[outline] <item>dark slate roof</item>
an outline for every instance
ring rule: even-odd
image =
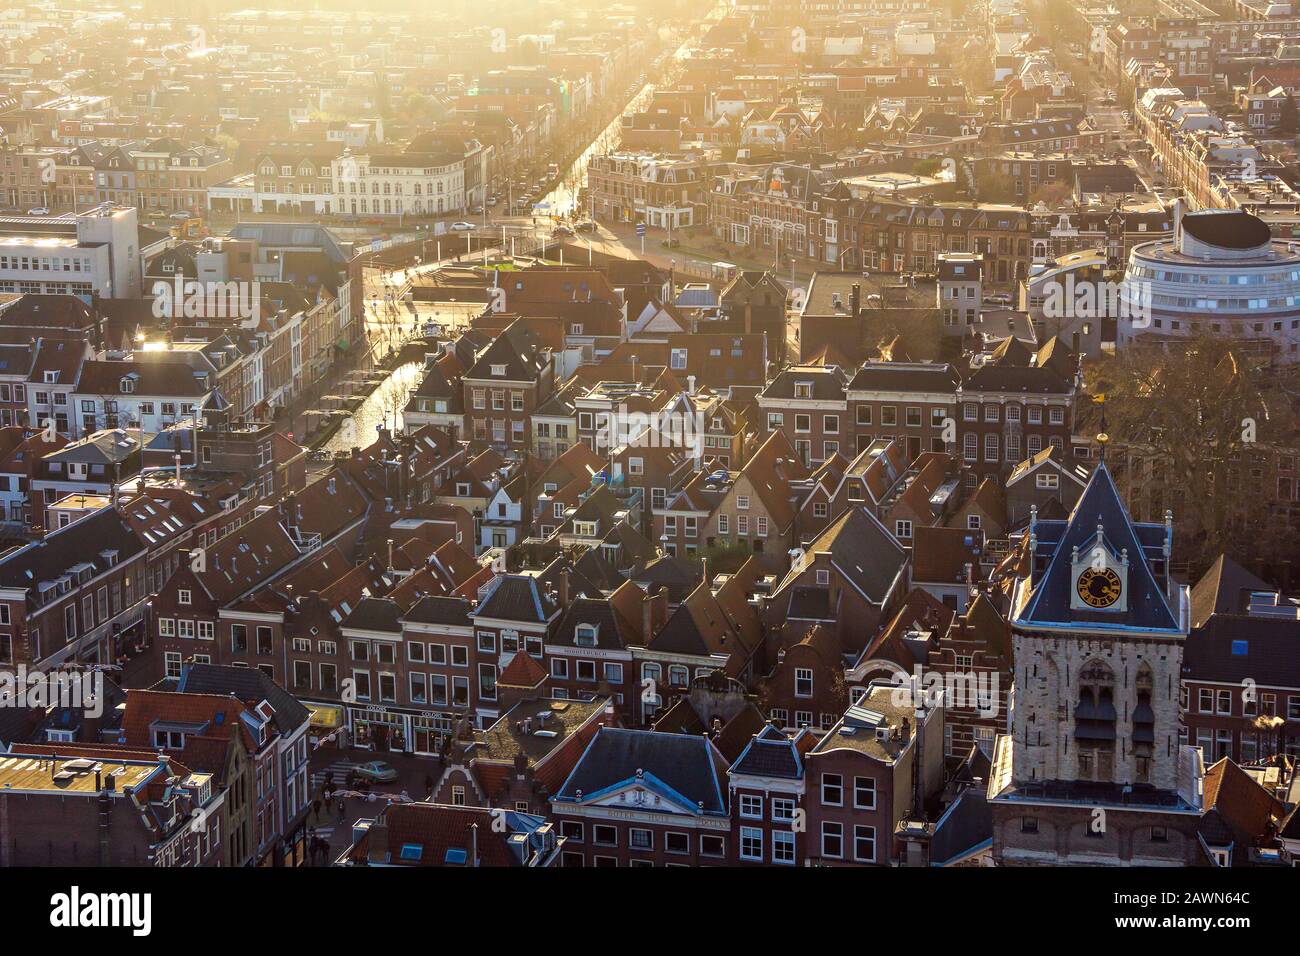
[[[470,379],[495,379],[503,381],[534,381],[546,363],[543,344],[531,330],[520,321],[516,321],[503,331],[481,355],[464,376]],[[504,376],[493,376],[490,369],[494,365],[504,366]]]
[[[79,563],[90,562],[96,575],[106,570],[109,566],[101,551],[117,551],[117,563],[125,562],[144,548],[119,511],[109,505],[72,524],[48,534],[45,538],[13,552],[0,561],[0,586],[12,588],[29,588],[29,600],[36,597],[38,582],[57,578]]]
[[[44,456],[49,461],[84,463],[94,465],[121,464],[140,451],[144,443],[152,436],[135,428],[130,430],[116,428],[95,432]]]
[[[803,762],[792,740],[782,731],[769,724],[760,733],[754,736],[732,766],[729,773],[788,779],[800,779],[804,773]]]
[[[131,394],[143,396],[162,396],[184,398],[204,396],[208,387],[196,377],[207,372],[202,368],[195,368],[184,362],[144,361],[107,361],[88,361],[83,364],[77,387],[78,394],[104,395]],[[124,378],[132,381],[132,392],[124,392],[122,385]]]
[[[626,580],[619,570],[603,556],[603,549],[591,549],[584,553],[574,565],[571,575],[571,593],[575,593],[573,589],[573,582],[579,575],[587,586],[597,589],[593,595],[584,587],[580,593],[595,597],[605,591],[613,591]]]
[[[1193,587],[1191,592],[1192,614],[1192,626],[1196,628],[1204,625],[1211,615],[1216,613],[1237,614],[1244,613],[1248,607],[1251,592],[1274,592],[1274,588],[1225,555],[1220,556]]]
[[[274,722],[281,735],[291,734],[310,718],[310,711],[293,696],[258,668],[208,664],[189,664],[184,666],[175,690],[182,693],[221,695],[232,695],[244,703],[266,700],[274,710]]]
[[[1207,244],[1221,248],[1240,250],[1252,249],[1269,242],[1271,233],[1268,225],[1256,216],[1241,210],[1204,210],[1184,214],[1181,227],[1195,238]]]
[[[29,742],[33,733],[44,714],[42,710],[25,706],[16,701],[12,707],[7,700],[4,706],[0,706],[0,746],[7,746],[11,744]]]
[[[829,587],[798,586],[792,588],[787,613],[787,618],[805,620],[830,620]]]
[[[597,629],[595,648],[603,650],[623,650],[625,645],[615,613],[608,601],[581,597],[572,602],[552,637],[548,638],[547,643],[568,646],[575,646],[575,631],[579,624],[595,625]]]
[[[959,378],[955,369],[947,363],[937,364],[905,362],[866,362],[854,375],[849,385],[850,390],[861,391],[941,392],[946,393],[954,392],[959,382]]]
[[[839,401],[843,399],[845,394],[845,379],[843,374],[837,367],[800,367],[783,370],[761,392],[762,397],[795,399],[795,388],[797,383],[811,383],[811,396],[800,396],[800,400]]]
[[[489,594],[471,614],[475,617],[485,617],[515,621],[546,622],[557,609],[548,597],[536,578],[529,575],[504,574],[497,577]]]
[[[725,788],[720,779],[717,754],[706,738],[654,731],[601,727],[557,795],[555,799],[574,801],[579,790],[587,800],[600,791],[635,779],[640,771],[652,775],[685,799],[692,807],[702,804],[705,812],[726,813]]]
[[[1051,557],[1046,569],[1039,577],[1033,593],[1016,620],[1022,624],[1061,624],[1073,621],[1097,627],[1141,628],[1177,631],[1179,624],[1148,562],[1153,535],[1164,535],[1163,526],[1136,526],[1131,522],[1109,471],[1104,462],[1099,463],[1066,523],[1039,521],[1035,529],[1038,541],[1038,558],[1046,548]],[[1105,544],[1116,557],[1126,550],[1129,558],[1127,607],[1125,611],[1071,611],[1072,571],[1072,552],[1075,547],[1085,554],[1094,544],[1098,525],[1102,526]]]
[[[936,825],[931,842],[930,857],[931,865],[942,865],[975,850],[992,840],[992,813],[986,799],[985,789],[982,785],[967,787],[945,812]]]
[[[462,598],[439,596],[425,596],[401,617],[405,620],[421,623],[469,627],[472,623],[469,617],[471,607],[469,602]]]
[[[413,403],[416,398],[444,399],[448,401],[448,413],[463,412],[463,389],[457,384],[453,384],[438,365],[433,364],[426,371],[423,379],[418,387],[410,393]]]
[[[841,573],[871,601],[878,603],[886,598],[892,585],[907,562],[907,552],[881,523],[861,507],[851,507],[805,550],[810,554],[829,549],[834,563]]]
[[[967,378],[962,387],[964,391],[1020,392],[1034,394],[1069,394],[1073,385],[1050,368],[1024,367],[999,363],[985,365],[977,369]]]
[[[657,652],[704,656],[711,654],[708,644],[689,608],[685,605],[679,605],[669,616],[664,624],[649,642],[649,646]]]
[[[1214,614],[1204,626],[1192,629],[1185,644],[1183,662],[1183,679],[1239,683],[1249,678],[1257,683],[1280,687],[1300,688],[1300,619],[1254,615]]]
[[[669,603],[680,604],[702,581],[702,564],[672,555],[663,555],[650,562],[632,577],[637,584],[646,587],[649,593],[657,593],[658,588],[667,586]]]
[[[342,627],[397,633],[401,632],[401,609],[396,602],[383,598],[366,597],[362,599],[342,623]]]

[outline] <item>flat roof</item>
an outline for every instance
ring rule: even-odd
[[[60,247],[67,248],[76,248],[80,243],[76,238],[59,236],[5,235],[0,233],[0,245],[11,246],[24,246],[36,249],[43,249]]]
[[[160,763],[135,760],[98,760],[86,757],[70,758],[20,755],[0,757],[0,793],[7,792],[75,793],[90,795],[97,794],[95,770],[101,770],[101,787],[103,775],[112,774],[115,778],[115,790],[139,787],[162,769]]]

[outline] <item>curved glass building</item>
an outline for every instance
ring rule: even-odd
[[[1173,237],[1133,246],[1120,296],[1136,307],[1121,309],[1117,333],[1120,348],[1135,341],[1179,340],[1202,335],[1235,339],[1253,351],[1269,354],[1274,362],[1300,362],[1300,242],[1272,239],[1267,224],[1248,212],[1231,210],[1182,213],[1181,207],[1175,209]]]

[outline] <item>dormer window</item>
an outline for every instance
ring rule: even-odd
[[[163,730],[159,729],[154,731],[154,744],[157,749],[182,750],[184,747],[185,736],[183,732]]]
[[[120,389],[122,393],[134,393],[135,381],[133,376],[124,376],[120,382]]]
[[[43,374],[43,381],[47,384],[57,384],[59,380],[59,371],[55,370],[45,370]]]
[[[575,642],[576,646],[593,647],[596,645],[598,626],[590,624],[578,624],[575,630]]]
[[[506,373],[506,365],[491,365],[491,375],[495,377],[504,377]]]
[[[797,382],[794,387],[795,391],[794,398],[807,399],[812,397],[812,392],[813,386],[811,382]]]

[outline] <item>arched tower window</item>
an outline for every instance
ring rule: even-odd
[[[1105,663],[1093,660],[1084,666],[1079,675],[1079,694],[1074,713],[1074,733],[1078,754],[1078,777],[1085,780],[1110,781],[1113,773],[1117,712],[1114,704],[1115,682],[1114,674]]]
[[[1133,715],[1132,743],[1135,760],[1135,783],[1151,783],[1151,759],[1155,739],[1154,730],[1154,714],[1152,706],[1153,676],[1148,664],[1144,663],[1139,668],[1136,681],[1136,704]]]

